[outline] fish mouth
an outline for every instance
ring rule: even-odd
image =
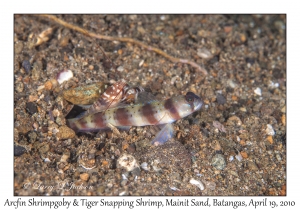
[[[198,97],[199,99],[198,98],[196,102],[195,103],[195,111],[199,110],[202,106],[203,105],[203,101]]]
[[[194,111],[196,111],[200,109],[202,107],[203,103],[203,102],[200,97],[195,94],[194,95],[194,99],[195,97],[194,102]]]

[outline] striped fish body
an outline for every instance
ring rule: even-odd
[[[69,127],[78,132],[94,132],[102,130],[108,129],[108,124],[118,127],[131,126],[140,126],[153,125],[166,124],[171,123],[184,117],[200,109],[203,103],[199,97],[191,92],[189,92],[185,95],[178,96],[162,101],[154,101],[146,103],[142,103],[120,107],[111,108],[104,111],[88,115],[78,119],[70,119],[68,122]]]

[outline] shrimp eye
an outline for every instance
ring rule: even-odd
[[[194,94],[190,92],[188,92],[185,96],[186,101],[189,103],[193,103],[194,101]]]

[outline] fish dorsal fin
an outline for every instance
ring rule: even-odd
[[[138,94],[137,98],[136,103],[143,103],[141,104],[151,103],[157,101],[156,97],[152,94],[152,93],[144,91],[139,93]]]

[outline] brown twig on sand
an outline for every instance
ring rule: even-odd
[[[205,75],[207,75],[207,71],[203,68],[194,62],[189,60],[185,59],[176,58],[155,47],[152,47],[134,39],[125,37],[114,37],[97,34],[90,32],[75,25],[66,22],[54,16],[54,15],[41,14],[37,16],[39,16],[48,18],[52,21],[64,26],[65,27],[76,31],[91,37],[104,40],[113,41],[128,42],[139,46],[149,51],[152,51],[156,53],[165,57],[175,63],[183,63],[188,64],[195,68],[201,72]]]

